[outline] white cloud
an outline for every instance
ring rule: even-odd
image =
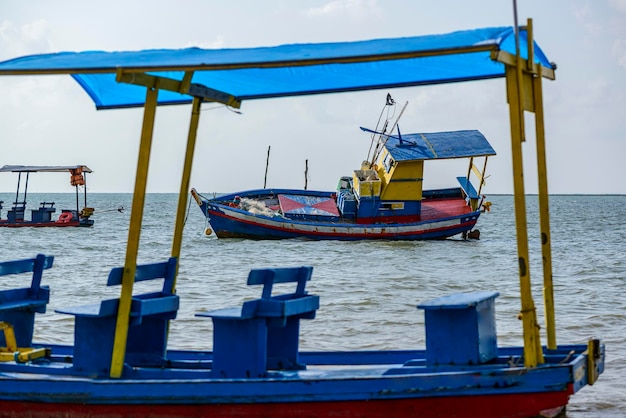
[[[581,25],[585,33],[594,37],[600,36],[604,32],[605,28],[605,23],[599,22],[596,14],[596,10],[591,8],[590,4],[586,4],[579,8],[574,10],[574,15],[576,19]]]
[[[626,70],[626,40],[622,39],[618,39],[613,42],[612,54],[617,57],[618,65]]]
[[[196,47],[204,49],[217,49],[224,48],[225,43],[224,40],[224,36],[218,35],[214,40],[210,41],[201,41],[189,42],[186,47]]]
[[[320,16],[341,17],[347,17],[360,19],[380,14],[381,10],[378,4],[377,0],[335,0],[325,4],[321,7],[308,9],[305,13],[306,15],[314,17]]]
[[[36,21],[28,23],[18,27],[11,21],[3,21],[0,25],[0,59],[12,58],[19,55],[24,55],[36,53],[44,53],[52,51],[51,46],[48,40],[50,30],[45,20],[40,19]]]
[[[626,13],[626,0],[609,0],[609,4],[618,11],[624,13]]]

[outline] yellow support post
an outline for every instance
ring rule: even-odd
[[[482,188],[485,183],[485,179],[486,169],[488,158],[486,155],[484,158],[484,162],[482,172],[480,176],[480,182],[478,191],[478,195],[480,195],[482,191]]]
[[[506,79],[511,128],[514,192],[515,214],[516,220],[521,302],[521,318],[523,322],[524,346],[524,358],[526,367],[533,367],[544,362],[539,335],[539,328],[536,317],[536,310],[532,296],[529,261],[528,238],[522,152],[523,132],[523,111],[524,107],[523,98],[519,93],[523,93],[523,80],[518,80],[519,69],[506,65]]]
[[[549,349],[557,349],[556,337],[555,314],[552,267],[551,242],[549,211],[549,203],[545,138],[543,106],[542,87],[542,81],[540,76],[534,76],[532,82],[535,119],[538,177],[538,192],[541,242],[542,246],[543,273],[544,285],[543,289],[547,343]],[[528,66],[531,67],[534,55],[532,29],[532,20],[528,19],[527,27],[528,49]]]
[[[148,87],[144,109],[144,115],[133,198],[124,270],[122,278],[122,287],[117,317],[113,351],[111,361],[110,378],[121,378],[125,357],[133,286],[136,267],[145,198],[149,164],[157,103],[159,83],[157,79],[153,87]]]
[[[468,181],[469,181],[472,170],[474,157],[470,157],[469,162],[468,170],[467,175],[466,177]]]
[[[188,197],[191,171],[197,135],[202,100],[194,96],[192,104],[192,110],[186,151],[180,189],[179,194],[174,235],[171,256],[179,258],[182,244],[182,238],[184,225],[185,209]],[[174,287],[176,282],[174,280]]]
[[[6,351],[11,353],[17,351],[18,347],[17,346],[16,340],[13,327],[10,323],[2,321],[0,324],[0,331],[2,331],[5,339],[6,347]]]

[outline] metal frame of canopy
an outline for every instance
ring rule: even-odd
[[[408,55],[389,54],[328,58],[321,60],[300,59],[292,61],[286,60],[267,63],[240,64],[232,69],[251,68],[273,68],[400,59],[410,57],[463,54],[478,51],[490,51],[491,60],[504,64],[507,94],[509,106],[513,164],[514,193],[521,301],[521,318],[523,322],[524,350],[525,365],[530,368],[544,362],[535,307],[531,291],[527,226],[523,172],[522,144],[525,140],[524,111],[535,113],[539,187],[540,222],[543,258],[544,298],[548,348],[556,348],[552,278],[551,250],[549,224],[543,105],[541,77],[554,79],[554,69],[535,63],[532,20],[528,19],[526,28],[528,49],[526,61],[521,56],[518,41],[515,55],[499,49],[495,44],[412,52]],[[136,269],[154,124],[159,90],[175,92],[192,97],[191,114],[177,209],[171,255],[179,258],[181,248],[184,218],[202,101],[218,102],[236,108],[240,107],[241,101],[233,95],[191,82],[195,70],[228,69],[207,67],[199,64],[173,70],[185,72],[182,80],[177,80],[156,75],[154,71],[164,71],[168,68],[127,68],[119,67],[115,70],[95,70],[91,72],[116,72],[116,82],[146,87],[143,121],[123,277],[110,377],[121,377],[127,339],[133,280]],[[5,74],[77,74],[90,72],[83,69],[13,71]],[[516,27],[516,39],[520,33]]]

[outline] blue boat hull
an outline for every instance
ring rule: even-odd
[[[121,379],[95,378],[72,374],[66,357],[71,355],[72,347],[52,346],[53,355],[50,362],[38,365],[4,365],[0,381],[0,416],[133,416],[243,416],[398,416],[531,417],[544,410],[565,406],[570,395],[587,384],[587,365],[586,346],[562,346],[548,353],[546,365],[530,369],[507,364],[508,358],[519,359],[523,352],[521,348],[502,348],[497,362],[486,365],[427,367],[424,360],[424,351],[330,352],[321,353],[301,352],[301,359],[307,363],[307,369],[299,371],[270,371],[267,378],[249,379],[217,379],[210,376],[211,352],[168,351],[169,366],[126,369]],[[603,368],[604,349],[599,367]],[[577,353],[564,362],[570,352]],[[27,380],[22,373],[30,373]]]
[[[472,211],[461,201],[460,210],[443,212],[439,217],[427,217],[413,221],[386,219],[382,222],[361,222],[354,219],[317,216],[290,218],[282,216],[269,216],[248,211],[226,204],[231,197],[235,196],[244,198],[249,195],[272,194],[295,192],[290,190],[273,190],[269,191],[253,191],[230,195],[211,200],[202,198],[196,200],[218,238],[279,239],[300,238],[314,240],[428,240],[443,239],[470,231],[475,227],[480,215],[480,211]],[[332,196],[330,192],[310,192],[306,195],[324,197]]]

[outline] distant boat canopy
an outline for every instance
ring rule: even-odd
[[[279,46],[233,49],[210,49],[190,48],[169,50],[165,49],[115,52],[94,51],[54,53],[22,57],[0,63],[0,74],[71,74],[89,95],[98,109],[145,106],[145,88],[157,77],[162,78],[159,86],[158,105],[191,103],[191,96],[202,96],[211,101],[215,101],[238,107],[242,100],[393,88],[505,77],[505,67],[501,53],[516,54],[514,27],[496,27],[459,31],[446,34],[349,42],[283,45]],[[541,69],[544,76],[554,79],[553,66],[538,46],[534,44],[533,60]],[[527,58],[527,33],[523,28],[520,32],[520,51],[523,59]],[[170,85],[165,84],[163,78],[171,81]]]

